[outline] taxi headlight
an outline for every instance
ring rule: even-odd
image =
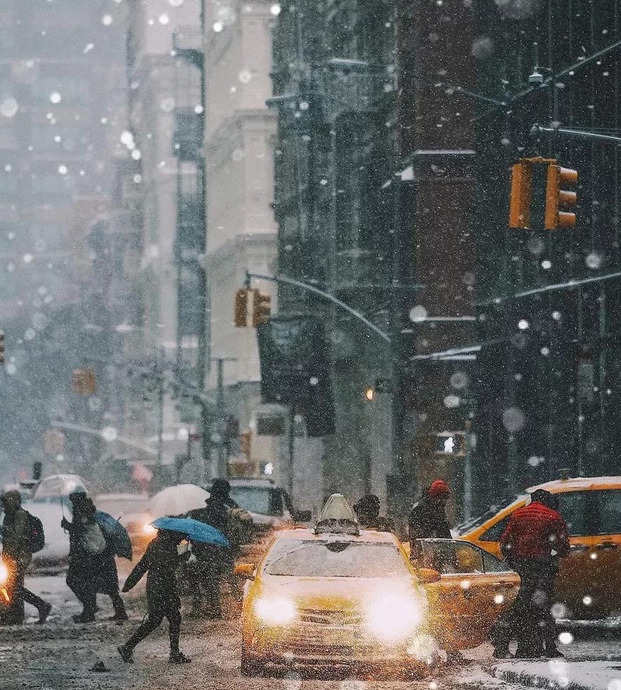
[[[366,612],[366,626],[369,631],[382,642],[395,643],[404,641],[422,622],[423,614],[421,604],[411,597],[387,594],[374,599],[369,605]]]
[[[256,600],[254,607],[255,612],[258,618],[263,622],[269,625],[276,626],[283,626],[292,622],[297,617],[297,611],[295,605],[291,600],[281,597],[263,597]]]

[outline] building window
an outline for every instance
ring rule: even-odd
[[[257,436],[283,436],[285,433],[285,421],[283,416],[279,415],[260,415],[257,419]]]

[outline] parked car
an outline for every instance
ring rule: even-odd
[[[532,487],[523,495],[505,504],[492,509],[458,528],[459,538],[476,544],[490,553],[500,556],[499,539],[507,525],[512,512],[527,503],[530,493],[539,488],[544,489],[558,496],[561,514],[567,522],[571,546],[570,556],[562,560],[556,588],[556,599],[567,606],[568,616],[584,618],[599,618],[621,611],[621,591],[618,586],[618,575],[621,570],[621,477],[584,478],[562,479]]]
[[[293,526],[297,523],[309,522],[311,518],[311,511],[295,511],[290,496],[284,489],[278,487],[273,480],[260,478],[233,478],[229,480],[231,488],[230,493],[231,499],[237,503],[239,507],[248,511],[253,519],[251,543],[241,548],[245,559],[257,563],[263,554],[266,546],[275,529]]]

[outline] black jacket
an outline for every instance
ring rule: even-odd
[[[147,577],[146,591],[149,609],[166,609],[171,606],[180,608],[180,602],[177,591],[176,571],[179,564],[189,556],[189,552],[180,556],[177,551],[177,545],[169,541],[162,541],[156,538],[149,545],[144,555],[127,578],[123,589],[124,593],[131,590],[146,573]]]
[[[423,497],[412,509],[409,516],[408,523],[409,536],[411,548],[413,554],[415,546],[414,542],[418,539],[435,538],[451,538],[450,528],[443,507],[433,502],[427,497]]]

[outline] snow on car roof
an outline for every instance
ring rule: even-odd
[[[531,487],[527,491],[530,493],[537,489],[542,489],[550,491],[554,493],[589,488],[593,489],[600,488],[621,488],[621,476],[604,476],[600,477],[582,477],[563,479],[559,479]]]

